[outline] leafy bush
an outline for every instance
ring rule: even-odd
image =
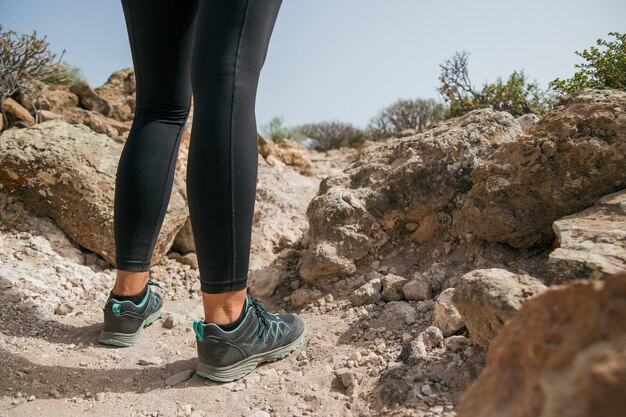
[[[312,123],[301,125],[297,129],[311,139],[315,140],[315,149],[322,151],[344,147],[354,147],[363,142],[366,138],[366,134],[362,130],[355,127],[352,124],[335,120],[330,121],[325,121],[317,123]]]
[[[369,123],[368,128],[370,135],[373,140],[377,140],[396,135],[407,129],[412,129],[419,133],[432,124],[437,122],[443,119],[446,113],[446,108],[444,104],[432,99],[419,99],[400,99],[379,111],[377,115],[372,118]]]
[[[468,72],[468,52],[462,51],[457,53],[440,65],[441,71],[439,79],[441,84],[438,88],[439,92],[450,105],[448,110],[447,117],[456,117],[473,110],[487,107],[500,111],[506,111],[517,117],[527,113],[532,113],[541,116],[551,109],[553,98],[550,93],[542,90],[536,82],[529,82],[523,71],[514,71],[505,82],[500,76],[495,83],[485,83],[480,90],[474,87],[470,80]]]
[[[300,142],[305,139],[305,135],[300,132],[296,129],[285,126],[283,117],[279,116],[274,116],[268,124],[262,126],[261,129],[264,135],[276,143],[283,141],[284,139],[288,139],[296,142]]]
[[[79,81],[86,81],[85,77],[81,68],[71,64],[66,61],[62,61],[61,65],[66,74],[67,84],[73,84]]]
[[[575,54],[583,58],[586,62],[579,64],[574,66],[579,69],[571,78],[562,80],[558,78],[552,81],[550,85],[553,89],[562,94],[572,93],[588,87],[606,87],[620,89],[626,89],[626,33],[609,32],[608,35],[615,37],[616,41],[608,41],[601,39],[596,40],[597,46],[593,46],[580,52],[576,50]],[[597,47],[603,47],[603,50]]]

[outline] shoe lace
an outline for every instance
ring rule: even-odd
[[[161,285],[154,281],[150,279],[149,279],[147,283],[149,285],[155,286],[161,288],[162,288]]]
[[[264,327],[259,326],[260,328],[259,332],[261,333],[265,327],[270,329],[271,325],[270,321],[272,318],[261,303],[253,296],[249,296],[252,306],[255,310],[257,314],[257,319],[264,324]]]

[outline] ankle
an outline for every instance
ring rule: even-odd
[[[231,323],[235,321],[241,316],[245,303],[247,289],[246,289],[226,293],[216,294],[202,293],[205,314],[204,321],[222,325]]]
[[[145,271],[139,272],[118,270],[114,286],[111,292],[116,295],[127,296],[132,296],[141,293],[145,288],[149,279],[149,271]]]

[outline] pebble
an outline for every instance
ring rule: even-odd
[[[175,316],[171,314],[167,316],[162,325],[163,328],[167,329],[171,329],[180,325],[180,319],[176,316]]]
[[[251,415],[250,413],[249,417],[270,417],[270,413],[269,415],[267,412],[260,410],[256,410],[258,411],[254,411]]]
[[[160,357],[153,356],[155,357],[150,357],[140,358],[137,363],[138,364],[144,366],[156,365],[160,365],[163,361]]]
[[[165,384],[169,386],[174,386],[181,383],[186,381],[192,377],[194,375],[195,371],[194,369],[188,369],[172,375],[165,380]]]
[[[192,405],[190,404],[186,404],[181,407],[184,414],[187,415],[191,415],[192,411]]]
[[[431,386],[429,384],[425,384],[421,387],[421,391],[424,395],[431,396],[433,393]]]
[[[436,414],[440,414],[443,413],[444,409],[444,407],[440,405],[435,406],[431,407],[429,411]]]

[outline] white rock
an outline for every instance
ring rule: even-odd
[[[454,288],[448,288],[441,293],[436,300],[433,315],[433,319],[436,326],[440,328],[444,336],[450,336],[462,328],[464,325],[461,315],[452,303],[452,298],[454,294]]]
[[[373,303],[379,300],[381,296],[382,284],[380,278],[373,278],[365,284],[355,290],[350,299],[353,305],[360,306]]]

